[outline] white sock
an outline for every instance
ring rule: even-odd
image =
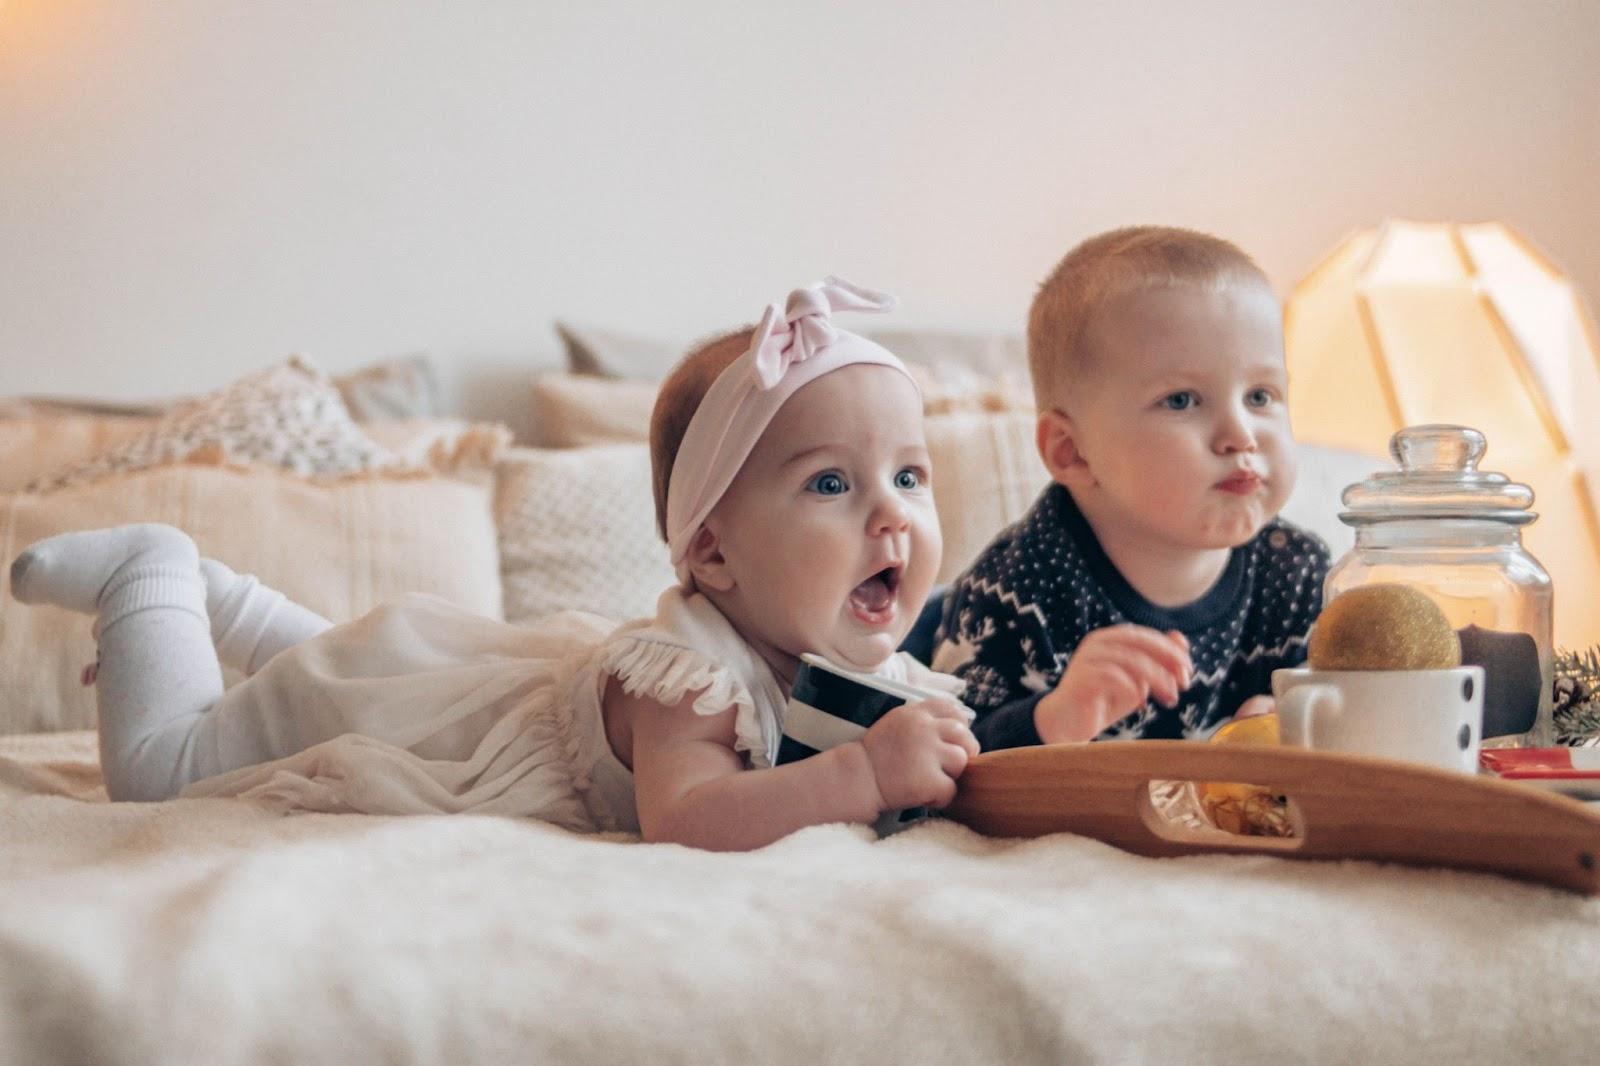
[[[48,604],[83,613],[100,613],[110,600],[118,617],[140,609],[141,597],[161,602],[176,596],[178,604],[193,607],[182,595],[182,588],[198,576],[198,552],[190,538],[175,527],[157,524],[135,524],[106,529],[62,534],[34,543],[14,560],[10,572],[11,590],[18,601],[31,604]]]
[[[252,675],[276,654],[331,627],[331,622],[262,583],[254,575],[240,575],[221,562],[203,557],[198,563],[206,586],[206,602],[212,638],[222,662]]]
[[[12,592],[21,603],[45,603],[97,615],[95,628],[99,649],[96,683],[102,770],[111,799],[156,800],[170,798],[191,781],[215,772],[216,753],[196,751],[195,727],[224,691],[220,667],[212,642],[197,548],[189,537],[174,527],[150,524],[58,535],[33,545],[15,560],[11,569]]]

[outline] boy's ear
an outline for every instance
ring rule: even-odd
[[[1094,483],[1087,462],[1079,449],[1077,428],[1070,416],[1058,409],[1049,409],[1039,414],[1036,430],[1036,443],[1037,449],[1053,480],[1069,488],[1086,489]]]
[[[692,540],[687,553],[687,561],[696,587],[724,592],[732,590],[736,583],[721,552],[717,536],[709,525],[702,525]]]

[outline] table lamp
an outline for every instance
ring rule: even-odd
[[[1554,625],[1557,646],[1586,649],[1600,642],[1600,496],[1600,344],[1580,294],[1559,269],[1505,224],[1422,223],[1391,220],[1343,239],[1293,290],[1284,306],[1290,413],[1299,440],[1386,456],[1390,435],[1402,426],[1453,422],[1482,430],[1489,445],[1482,469],[1498,470],[1533,487],[1539,520],[1524,530],[1524,542],[1550,573],[1555,588]]]

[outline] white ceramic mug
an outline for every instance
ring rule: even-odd
[[[1275,670],[1272,680],[1282,744],[1362,754],[1423,763],[1471,773],[1478,772],[1485,673],[1478,665],[1440,670],[1322,671],[1303,668]]]

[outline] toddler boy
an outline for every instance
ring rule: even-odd
[[[1240,248],[1213,236],[1169,227],[1132,227],[1094,236],[1071,251],[1042,285],[1030,311],[1027,348],[1038,410],[1037,446],[1053,482],[1021,520],[1003,531],[951,587],[933,666],[967,680],[965,700],[979,715],[972,729],[985,749],[1093,738],[1201,738],[1270,688],[1271,672],[1304,661],[1306,636],[1320,608],[1329,552],[1320,539],[1275,517],[1293,487],[1298,466],[1285,403],[1286,379],[1280,307],[1264,273]]]

